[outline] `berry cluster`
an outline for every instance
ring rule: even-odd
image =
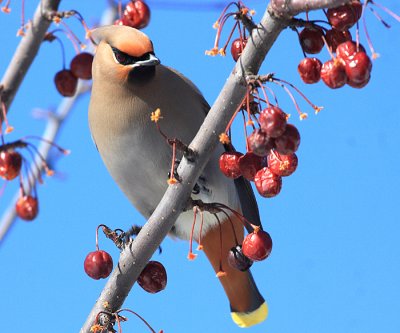
[[[138,29],[142,29],[146,27],[149,23],[150,19],[150,9],[144,1],[140,0],[131,0],[125,7],[123,11],[122,10],[121,0],[119,2],[119,13],[120,18],[115,21],[115,25],[123,25]]]
[[[93,55],[87,52],[83,52],[76,55],[72,60],[70,64],[70,69],[64,69],[56,73],[54,80],[55,85],[57,90],[61,95],[65,97],[69,97],[74,96],[77,89],[78,79],[89,80],[92,78],[92,69]]]
[[[121,239],[127,235],[124,233],[119,233],[119,229],[113,231],[105,225],[99,225],[96,229],[96,251],[90,252],[86,257],[84,261],[84,270],[88,276],[96,280],[107,278],[110,274],[113,268],[113,261],[111,256],[105,251],[99,249],[98,240],[98,233],[100,226],[108,239],[110,239],[119,247],[121,247]],[[159,261],[149,261],[138,278],[137,282],[144,290],[150,293],[156,293],[165,289],[167,282],[167,274],[164,266]]]
[[[300,136],[299,132],[295,126],[287,123],[287,115],[277,106],[272,104],[259,113],[258,121],[260,125],[260,129],[255,129],[247,138],[247,145],[248,151],[244,154],[234,151],[228,151],[222,154],[219,161],[220,169],[224,175],[230,178],[235,179],[242,176],[248,180],[253,181],[260,195],[268,198],[276,196],[280,192],[282,185],[282,178],[290,175],[296,170],[298,163],[298,159],[295,153],[300,145]]]
[[[28,171],[28,163],[26,159],[17,149],[25,149],[32,157],[38,176],[39,183],[43,183],[41,176],[41,169],[43,168],[48,176],[52,176],[54,171],[50,169],[46,161],[34,145],[22,139],[9,143],[5,143],[2,135],[1,134],[2,143],[0,146],[0,177],[6,181],[11,181],[19,177],[20,185],[20,196],[16,203],[15,207],[17,216],[26,221],[31,221],[37,217],[39,210],[39,206],[36,188],[36,183],[31,181],[33,178],[31,172],[36,172],[32,170]],[[62,153],[66,155],[70,152],[51,142],[47,142],[50,144]],[[25,176],[29,181],[29,191],[26,190],[24,184],[23,165],[25,165]],[[37,164],[35,154],[38,156],[41,164]],[[43,141],[47,141],[43,139],[37,138]],[[29,137],[33,139],[37,137]]]
[[[298,65],[298,71],[303,82],[310,84],[316,83],[321,79],[329,88],[336,89],[342,87],[346,84],[354,88],[362,88],[367,85],[370,80],[372,68],[372,63],[370,58],[366,53],[365,49],[359,42],[359,21],[365,14],[365,10],[369,4],[378,5],[373,1],[367,1],[363,4],[358,0],[353,0],[348,3],[335,8],[328,9],[325,13],[328,22],[321,22],[329,24],[329,30],[316,23],[322,21],[303,21],[304,28],[299,34],[299,41],[305,57]],[[323,64],[317,57],[307,57],[306,54],[318,54],[323,48],[325,44],[332,58]],[[374,50],[367,31],[366,25],[364,20],[364,28],[366,32],[367,41],[372,53],[373,60],[378,56]],[[353,40],[349,30],[357,24],[356,41]],[[385,7],[379,5],[379,7],[398,20],[400,20],[400,18]],[[374,15],[379,18],[386,27],[390,26],[373,10],[370,8]]]

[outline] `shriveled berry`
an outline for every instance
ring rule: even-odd
[[[288,124],[284,133],[279,137],[275,139],[275,148],[278,153],[284,155],[288,155],[292,154],[297,151],[298,148],[300,144],[300,134],[296,127],[294,125]]]
[[[145,28],[148,24],[150,20],[150,9],[144,1],[140,0],[131,0],[126,6],[124,11],[122,20],[123,24],[137,29],[141,29]]]
[[[313,28],[306,27],[299,33],[300,43],[304,52],[307,53],[311,54],[315,54],[319,53],[322,49],[324,45],[323,36],[323,32],[321,29],[312,27]]]
[[[0,177],[6,180],[11,180],[17,177],[20,173],[21,168],[22,164],[22,156],[17,152],[13,150],[7,150],[5,151],[1,151],[0,154]]]
[[[298,164],[298,159],[296,154],[295,153],[288,155],[283,155],[276,152],[271,152],[268,156],[268,166],[271,172],[275,174],[283,177],[291,175],[297,168]]]
[[[300,63],[298,66],[298,71],[302,80],[306,83],[309,84],[317,83],[320,79],[322,64],[320,60],[316,58],[304,58]]]
[[[139,276],[137,281],[140,286],[146,291],[150,293],[157,293],[166,288],[167,281],[167,275],[166,271],[164,267],[160,262],[156,261],[149,261]]]
[[[56,87],[56,88],[61,95],[65,97],[70,97],[74,96],[75,92],[76,92],[78,80],[76,76],[73,74],[71,70],[64,69],[56,73],[54,80]]]
[[[239,159],[243,154],[239,152],[224,152],[220,157],[219,161],[219,165],[220,169],[225,176],[229,178],[235,179],[241,176],[240,168],[238,163]]]
[[[247,39],[239,38],[238,38],[234,40],[231,45],[231,54],[235,62],[236,61],[237,61],[242,53],[247,43]]]
[[[266,166],[267,166],[267,157],[262,157],[255,154],[251,152],[247,152],[246,154],[240,157],[238,162],[240,171],[243,177],[253,182],[255,174],[259,171],[257,170],[259,170]]]
[[[355,0],[350,3],[334,8],[328,9],[327,13],[327,17],[329,22],[335,29],[340,30],[347,30],[351,28],[360,18],[362,14],[362,4],[357,0]]]
[[[325,37],[326,41],[331,50],[335,52],[338,46],[339,45],[347,41],[351,41],[352,39],[351,33],[347,30],[341,31],[333,28],[327,31],[326,30]]]
[[[264,197],[269,198],[276,196],[281,191],[282,185],[282,180],[281,176],[277,175],[271,171],[268,167],[264,167],[263,169],[259,170],[256,174],[254,178],[255,185],[257,190],[260,195]]]
[[[244,255],[254,261],[260,261],[266,259],[270,254],[272,250],[272,240],[269,233],[259,229],[254,231],[254,232],[247,235],[244,240],[242,246],[242,250]]]
[[[256,129],[252,134],[247,137],[247,141],[248,145],[250,151],[257,155],[262,156],[266,156],[274,146],[273,139],[268,137],[262,130],[258,129]]]
[[[262,111],[259,116],[259,120],[261,127],[261,129],[265,132],[268,137],[275,138],[280,136],[285,131],[287,122],[287,116],[279,107],[275,106],[270,106]]]
[[[370,59],[366,53],[362,52],[358,52],[353,55],[351,60],[347,61],[345,66],[346,74],[348,78],[348,84],[354,87],[359,88],[363,87],[369,82],[371,74],[372,67],[372,63]]]
[[[111,256],[107,252],[102,250],[91,252],[86,256],[84,263],[84,269],[87,275],[92,278],[96,280],[103,278],[107,278],[110,274],[113,268],[113,261]]]
[[[242,246],[238,245],[238,246],[231,248],[231,249],[228,254],[228,262],[230,266],[238,270],[242,271],[246,271],[252,266],[253,262],[253,261],[244,255],[243,254],[242,250]]]
[[[338,61],[337,59],[333,60],[331,59],[324,63],[321,70],[321,77],[324,83],[329,87],[333,89],[339,88],[343,86],[347,83],[348,79],[346,75],[345,67],[342,62]]]
[[[26,221],[31,221],[37,217],[39,210],[38,199],[30,195],[23,195],[18,199],[15,207],[16,211],[16,214],[22,219]]]
[[[86,52],[82,52],[74,57],[71,62],[70,65],[71,72],[78,78],[86,80],[90,80],[92,77],[92,71],[93,55],[89,53]]]

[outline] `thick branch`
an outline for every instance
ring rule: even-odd
[[[57,10],[61,0],[41,0],[37,8],[30,26],[25,35],[21,40],[7,69],[5,74],[0,83],[0,95],[8,110],[14,98],[19,87],[38,52],[40,46],[47,30],[52,21],[49,19],[50,15],[49,14]]]
[[[352,0],[271,0],[271,8],[276,15],[283,17],[290,18],[302,12],[304,12],[321,9],[328,8],[334,8],[349,2]]]

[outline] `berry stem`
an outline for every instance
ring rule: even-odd
[[[193,221],[190,235],[189,244],[189,252],[187,256],[188,260],[193,260],[196,258],[196,254],[194,254],[192,250],[193,238],[194,230],[196,222],[197,213],[198,209],[198,206],[194,206],[193,209]]]
[[[118,315],[120,312],[125,311],[129,312],[133,314],[137,317],[149,328],[152,333],[157,333],[154,330],[146,320],[141,316],[137,313],[129,309],[121,309],[117,311],[114,313]]]

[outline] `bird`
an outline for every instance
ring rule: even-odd
[[[196,134],[208,112],[210,107],[199,90],[191,81],[176,70],[161,64],[155,53],[152,41],[143,32],[127,26],[103,26],[93,30],[91,36],[97,44],[92,67],[93,82],[88,115],[89,125],[92,137],[99,153],[109,173],[132,204],[145,218],[149,218],[162,198],[168,186],[167,179],[171,167],[172,151],[171,146],[160,133],[150,115],[157,109],[161,110],[162,117],[160,127],[167,138],[176,138],[188,145]],[[204,220],[200,235],[199,222],[194,229],[194,239],[198,241],[200,236],[203,249],[215,272],[219,272],[222,266],[226,275],[219,278],[230,304],[231,319],[240,327],[249,327],[264,321],[268,314],[268,306],[258,289],[250,271],[242,272],[230,266],[227,259],[229,251],[236,243],[235,237],[242,243],[244,236],[243,223],[235,216],[231,216],[231,223],[225,214],[218,214],[220,222],[211,214],[204,213]],[[261,225],[257,204],[249,182],[242,177],[235,180],[225,177],[219,169],[219,158],[226,148],[221,144],[215,150],[197,182],[191,197],[207,203],[219,202],[239,212],[256,225]],[[193,211],[186,211],[181,213],[170,232],[172,236],[186,240],[190,238],[193,219]],[[178,151],[177,159],[183,158],[182,153]]]

